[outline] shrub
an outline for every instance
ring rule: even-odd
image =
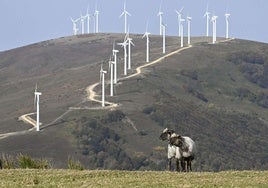
[[[44,159],[37,159],[35,160],[31,158],[31,157],[27,155],[19,154],[17,157],[19,168],[23,168],[23,169],[27,168],[36,169],[46,169],[50,168],[50,165],[48,161]]]
[[[84,168],[80,161],[76,160],[78,161],[74,161],[71,157],[68,157],[68,169],[75,170],[84,170]]]
[[[1,157],[2,164],[2,168],[7,169],[14,169],[16,165],[15,165],[16,163],[14,157],[10,155],[4,154],[2,154],[2,159]]]

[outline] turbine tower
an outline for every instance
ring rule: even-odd
[[[124,14],[125,23],[125,27],[124,25],[125,29],[124,32],[127,33],[127,16],[131,16],[131,14],[127,11],[126,10],[126,1],[124,1],[124,9],[120,16],[118,17],[122,17]]]
[[[125,39],[123,43],[118,43],[118,45],[122,46],[124,49],[124,75],[127,75],[127,46],[128,44],[126,40]]]
[[[210,16],[210,12],[208,12],[208,6],[207,4],[207,8],[205,13],[203,17],[206,17],[206,35],[208,38],[209,34],[209,26]]]
[[[101,65],[100,76],[100,80],[102,84],[102,107],[105,107],[105,75],[107,72],[108,71],[104,71],[103,68],[103,64]]]
[[[110,74],[111,78],[110,83],[110,96],[113,96],[114,95],[113,90],[114,85],[113,87],[114,81],[114,66],[115,62],[111,60],[111,59],[110,57],[109,64]]]
[[[91,18],[89,17],[91,17],[89,11],[89,6],[87,9],[87,15],[86,13],[85,18],[87,18],[87,32],[89,35],[90,31],[90,22]]]
[[[80,17],[81,23],[81,34],[84,34],[85,22],[85,18],[86,20],[87,16],[83,16],[81,13]]]
[[[191,28],[191,23],[192,17],[187,16],[187,20],[188,30],[188,45],[190,45],[190,36],[191,30],[190,32]]]
[[[160,31],[160,35],[163,35],[163,24],[162,26],[163,20],[163,14],[164,14],[161,9],[162,9],[162,2],[161,2],[158,14],[156,15],[159,16],[159,25],[160,29],[159,27]]]
[[[95,33],[99,33],[99,11],[97,9],[97,4],[95,7],[94,19],[95,17]]]
[[[152,34],[147,31],[148,29],[148,25],[147,23],[146,30],[146,31],[142,38],[146,37],[147,41],[146,50],[146,61],[148,64],[149,60],[149,51],[150,53],[149,46],[149,35]]]
[[[212,19],[211,19],[213,26],[213,39],[212,43],[215,44],[216,42],[216,40],[217,36],[216,38],[217,32],[216,24],[217,22],[216,23],[218,16],[214,16],[216,15],[212,16]]]
[[[79,29],[77,27],[77,22],[81,19],[79,18],[75,20],[72,18],[70,18],[73,24],[73,34],[76,35],[77,35],[77,33]]]
[[[180,22],[180,26],[181,30],[180,28],[181,34],[180,33],[181,37],[181,47],[185,46],[184,45],[184,40],[183,42],[184,36],[183,23],[184,21],[185,23],[185,19],[181,19]]]
[[[116,50],[115,47],[115,43],[113,43],[113,51],[112,49],[114,60],[114,84],[118,83],[117,82],[117,54],[119,51],[120,50]]]
[[[229,20],[230,14],[228,13],[225,14],[226,24],[226,39],[230,38],[229,37]]]
[[[166,52],[165,46],[166,46],[165,42],[166,32],[166,25],[164,24],[162,24],[163,32],[163,54],[167,53]]]
[[[183,6],[180,10],[180,11],[175,10],[175,13],[176,11],[178,18],[177,16],[178,21],[179,31],[178,32],[180,37],[181,35],[181,24],[182,16],[182,12],[184,8]]]
[[[129,37],[129,36],[128,34],[126,41],[128,44],[128,69],[131,69],[131,45],[135,46],[133,42],[132,41],[133,39]]]
[[[42,96],[42,93],[37,91],[37,83],[36,86],[34,94],[35,95],[34,102],[34,106],[36,103],[36,131],[39,131],[40,129],[39,113],[39,98],[41,94]]]

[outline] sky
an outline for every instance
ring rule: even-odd
[[[72,24],[70,17],[77,18],[82,14],[86,14],[88,6],[90,14],[94,13],[96,4],[100,12],[99,17],[99,27],[100,32],[109,33],[124,33],[124,19],[119,17],[123,10],[124,0],[0,0],[0,18],[1,22],[0,39],[0,51],[4,51],[15,48],[47,40],[73,35]],[[156,16],[162,3],[162,12],[164,12],[163,21],[167,25],[166,34],[174,36],[178,34],[178,23],[175,9],[179,10],[183,7],[183,16],[186,17],[187,15],[192,17],[191,28],[191,36],[204,36],[206,32],[206,20],[203,16],[206,10],[207,4],[209,12],[218,16],[217,25],[217,36],[225,36],[225,19],[224,14],[227,12],[231,14],[229,21],[229,35],[232,37],[268,43],[268,23],[266,19],[268,18],[268,0],[126,0],[126,9],[131,15],[128,19],[128,23],[130,27],[130,33],[141,34],[145,32],[148,21],[148,32],[155,34],[159,34],[159,17]],[[186,23],[184,29],[186,36],[187,34]],[[212,32],[212,24],[210,24],[210,35]],[[91,25],[91,32],[93,32],[93,25]]]

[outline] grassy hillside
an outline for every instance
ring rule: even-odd
[[[268,183],[267,179],[268,173],[267,171],[260,172],[256,171],[243,171],[239,172],[235,171],[229,171],[217,173],[175,173],[165,172],[143,171],[83,171],[61,170],[4,170],[0,171],[1,183],[0,182],[1,187],[75,187],[99,187],[103,188],[124,187],[161,187],[165,188],[170,187],[267,187]]]
[[[4,133],[28,129],[31,127],[16,120],[19,116],[33,111],[33,92],[36,81],[43,94],[41,98],[41,120],[45,127],[40,133],[32,132],[0,140],[0,152],[12,155],[19,153],[28,154],[33,157],[47,158],[54,163],[54,167],[66,168],[66,162],[70,156],[80,161],[88,169],[158,170],[166,170],[166,154],[167,142],[161,142],[158,138],[162,130],[166,127],[173,129],[179,134],[191,136],[196,142],[198,147],[198,153],[193,166],[195,171],[250,170],[268,170],[268,162],[267,138],[268,130],[267,107],[268,101],[267,81],[268,77],[268,45],[264,44],[240,40],[234,40],[213,45],[207,43],[211,39],[199,37],[193,39],[193,47],[164,59],[159,63],[144,69],[141,75],[120,81],[115,88],[115,97],[107,96],[107,100],[121,105],[117,108],[106,110],[78,110],[68,111],[69,107],[95,107],[100,105],[92,102],[85,101],[85,90],[88,85],[98,82],[99,76],[100,63],[105,62],[104,69],[108,69],[107,61],[111,54],[113,40],[120,43],[125,36],[118,34],[98,34],[64,38],[48,41],[9,51],[0,53],[0,85],[1,89],[0,100],[0,132]],[[145,64],[145,41],[141,39],[141,35],[132,35],[136,47],[133,47],[133,68]],[[154,60],[161,57],[161,38],[152,35],[151,42],[151,58]],[[178,49],[178,39],[174,37],[167,37],[167,54]],[[122,77],[123,50],[119,48],[119,76]],[[46,126],[66,111],[69,112],[54,124]],[[106,93],[109,94],[109,85],[107,84]],[[100,86],[95,90],[100,95]],[[134,69],[128,73],[135,73]]]

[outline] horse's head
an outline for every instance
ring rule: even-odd
[[[170,137],[170,141],[171,145],[174,145],[178,147],[182,147],[183,145],[183,140],[182,136],[181,136],[177,134],[173,133]]]
[[[173,130],[169,130],[167,127],[166,129],[164,129],[159,138],[160,139],[163,141],[165,140],[169,140],[171,136],[174,132]]]

